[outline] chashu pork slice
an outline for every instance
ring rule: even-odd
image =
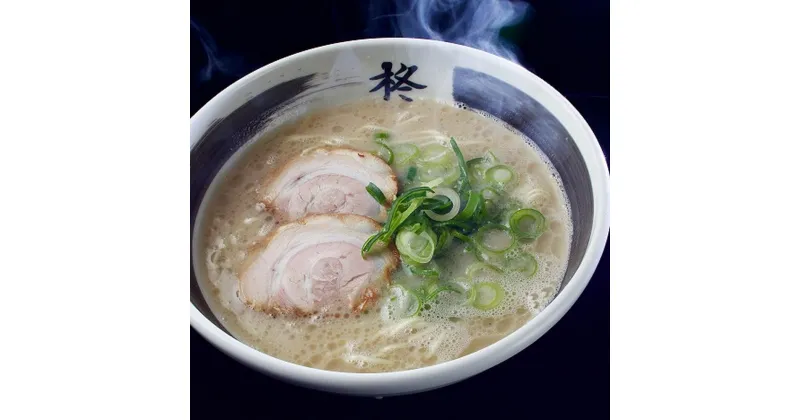
[[[294,159],[285,165],[267,183],[265,202],[276,214],[277,218],[282,221],[294,221],[311,214],[355,214],[369,217],[382,222],[386,217],[386,208],[378,203],[365,189],[371,181],[382,191],[389,203],[393,202],[398,190],[397,179],[391,168],[381,159],[369,153],[343,148],[327,148],[323,147],[312,150]]]
[[[395,251],[388,249],[362,258],[361,247],[368,237],[380,229],[379,224],[370,218],[357,215],[312,215],[295,222],[284,225],[271,234],[261,248],[254,252],[249,263],[240,271],[239,282],[241,300],[254,309],[275,314],[293,313],[299,315],[343,310],[362,311],[376,301],[382,286],[388,283],[391,274],[399,264],[399,258]]]

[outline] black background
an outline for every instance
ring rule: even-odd
[[[593,278],[571,310],[545,335],[521,353],[477,376],[442,389],[411,396],[376,399],[338,396],[288,385],[251,371],[218,351],[192,329],[191,334],[191,413],[199,418],[213,415],[265,418],[358,418],[367,419],[436,417],[441,418],[468,418],[508,416],[521,409],[526,418],[546,417],[592,419],[609,418],[609,268],[607,247]],[[379,36],[392,36],[391,28],[370,25],[367,2],[355,0],[219,1],[191,0],[191,18],[212,36],[225,71],[213,71],[210,78],[203,77],[207,59],[196,30],[191,30],[191,115],[220,91],[243,75],[275,60],[311,48],[336,42]],[[563,94],[580,112],[592,128],[608,158],[609,154],[609,2],[585,0],[528,1],[534,8],[533,17],[525,22],[516,38],[520,62]]]

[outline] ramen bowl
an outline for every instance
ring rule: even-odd
[[[336,393],[369,396],[386,396],[415,393],[445,386],[471,377],[504,361],[528,347],[560,320],[578,298],[590,280],[604,249],[609,229],[609,173],[602,151],[588,125],[571,104],[549,85],[519,65],[479,50],[439,41],[391,38],[361,40],[330,45],[299,53],[270,64],[242,78],[217,95],[190,119],[190,138],[192,253],[190,297],[190,325],[218,349],[252,369],[293,384]],[[394,101],[411,101],[424,98],[448,102],[495,117],[533,141],[559,173],[571,211],[573,233],[565,276],[559,291],[551,303],[523,326],[495,343],[468,355],[428,367],[387,373],[350,373],[322,370],[299,365],[270,356],[239,341],[226,330],[212,312],[205,293],[207,283],[196,228],[203,225],[205,195],[214,185],[215,177],[237,151],[265,133],[315,110],[352,102],[370,96],[377,96]]]

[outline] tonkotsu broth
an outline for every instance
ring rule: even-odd
[[[493,119],[448,104],[418,99],[413,101],[371,99],[320,111],[258,139],[231,167],[218,175],[220,184],[208,196],[206,225],[199,227],[205,233],[204,256],[212,295],[209,303],[216,316],[237,339],[272,356],[298,364],[327,370],[361,372],[380,372],[412,369],[443,362],[474,352],[495,342],[522,326],[545,307],[558,291],[565,272],[572,232],[568,205],[556,171],[521,137]],[[384,129],[392,134],[392,143],[414,142],[419,146],[433,142],[449,147],[450,135],[455,138],[466,159],[482,156],[490,150],[505,164],[513,168],[520,179],[508,194],[527,208],[536,208],[547,218],[547,231],[533,243],[521,245],[520,251],[533,254],[540,265],[532,279],[520,274],[492,275],[491,280],[504,286],[505,296],[500,305],[486,312],[458,302],[458,295],[443,293],[437,302],[415,318],[396,317],[388,307],[389,290],[385,288],[377,304],[364,313],[343,315],[339,318],[272,316],[249,309],[238,298],[238,272],[251,247],[275,228],[275,223],[261,202],[265,179],[278,168],[309,148],[325,145],[337,145],[368,151],[376,151],[373,133]],[[477,259],[460,245],[438,258],[442,278],[464,277],[464,269]],[[393,280],[400,282],[416,281],[402,268],[395,272]],[[401,189],[405,173],[396,170]]]

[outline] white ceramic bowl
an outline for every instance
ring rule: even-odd
[[[567,273],[559,293],[547,307],[524,326],[492,345],[464,357],[425,368],[389,373],[344,373],[320,370],[290,363],[260,352],[238,341],[226,332],[210,311],[203,295],[204,274],[193,241],[190,307],[192,327],[219,349],[253,369],[294,384],[337,393],[376,396],[405,394],[434,389],[466,379],[504,361],[529,346],[557,322],[575,302],[589,281],[603,252],[609,231],[609,174],[602,151],[588,125],[570,103],[546,83],[517,64],[481,51],[459,45],[427,40],[391,38],[354,41],[321,47],[290,56],[255,71],[233,84],[216,96],[191,118],[191,213],[193,234],[203,216],[203,195],[213,184],[213,178],[236,151],[259,134],[297,116],[321,107],[344,103],[368,95],[384,95],[384,88],[369,92],[381,81],[369,79],[383,72],[382,63],[389,62],[399,78],[401,65],[418,66],[408,80],[427,87],[390,91],[388,100],[402,100],[400,93],[411,99],[424,97],[459,103],[494,115],[525,134],[538,145],[561,175],[572,210],[574,233]]]

